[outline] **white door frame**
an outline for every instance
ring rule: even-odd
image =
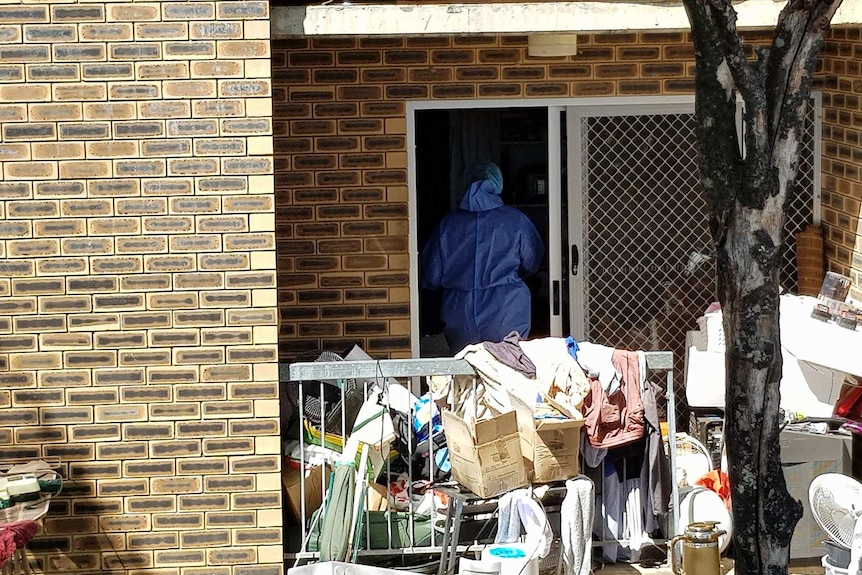
[[[561,149],[561,128],[559,120],[559,112],[567,109],[567,116],[592,111],[593,115],[628,115],[633,106],[637,106],[639,110],[662,109],[672,106],[694,105],[694,95],[679,95],[675,96],[632,96],[544,99],[511,99],[407,101],[406,113],[408,184],[408,229],[411,355],[419,358],[420,337],[419,332],[419,261],[417,201],[417,170],[415,120],[415,112],[422,110],[498,108],[539,108],[544,107],[549,109],[548,151]],[[549,168],[549,215],[561,213],[561,194],[560,161],[559,154],[550,153],[548,158]],[[561,258],[561,222],[555,225],[549,220],[549,258]],[[555,328],[561,330],[562,318],[551,318],[552,336]],[[572,147],[570,138],[568,163],[580,171],[580,161],[572,163]],[[569,193],[572,194],[571,180],[574,170],[569,169]],[[553,283],[556,274],[561,274],[561,269],[552,273],[550,278]],[[555,164],[557,169],[551,170]],[[572,237],[570,228],[570,242]]]

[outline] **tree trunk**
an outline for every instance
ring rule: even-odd
[[[781,210],[774,206],[769,212],[738,207],[729,220],[724,243],[719,247],[718,258],[719,291],[724,317],[727,374],[725,433],[732,490],[735,571],[738,575],[787,572],[790,541],[795,527],[802,514],[802,505],[789,496],[780,462],[779,445],[779,385],[782,370],[778,324],[778,273],[780,265],[780,244],[775,244],[768,222],[783,221]]]
[[[787,574],[791,537],[802,512],[801,503],[790,498],[781,466],[779,448],[779,407],[782,366],[779,326],[779,279],[786,198],[795,181],[798,164],[798,141],[804,125],[811,81],[824,33],[841,0],[788,0],[777,24],[771,48],[757,52],[757,62],[750,62],[736,28],[736,14],[728,0],[683,0],[691,23],[696,62],[696,104],[703,184],[709,207],[709,221],[715,247],[719,297],[723,312],[726,348],[726,385],[725,430],[733,508],[735,574]],[[741,154],[735,127],[737,90],[744,100],[745,154]]]

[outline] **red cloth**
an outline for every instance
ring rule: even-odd
[[[0,567],[2,567],[14,554],[17,549],[23,549],[35,536],[37,532],[37,525],[35,521],[21,521],[0,526]]]
[[[720,470],[713,470],[708,472],[695,481],[695,485],[701,486],[713,491],[718,494],[729,510],[731,507],[731,492],[728,475]]]

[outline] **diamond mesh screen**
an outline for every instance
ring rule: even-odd
[[[793,293],[798,293],[798,285],[795,235],[813,221],[814,209],[815,183],[820,174],[815,174],[815,136],[817,126],[815,120],[815,105],[809,105],[807,112],[803,135],[799,148],[799,167],[795,184],[786,205],[787,217],[784,228],[785,236],[784,240],[785,246],[780,279],[782,287]]]
[[[586,338],[590,341],[616,347],[647,350],[673,350],[675,357],[678,429],[687,429],[688,413],[684,390],[685,331],[697,329],[696,319],[717,296],[713,254],[699,172],[695,115],[683,114],[588,117],[581,119],[585,245],[584,261]],[[814,174],[813,121],[808,124],[797,187],[791,199],[786,234],[788,247],[782,269],[782,282],[786,288],[796,288],[796,267],[793,234],[811,221]]]

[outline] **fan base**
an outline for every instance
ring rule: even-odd
[[[826,547],[828,560],[831,566],[838,567],[844,569],[849,568],[850,556],[850,549],[847,548],[831,540],[824,540],[824,546]]]
[[[849,570],[846,568],[839,567],[835,565],[829,561],[829,555],[823,556],[821,562],[824,569],[824,575],[849,575]],[[848,564],[849,566],[849,559]]]

